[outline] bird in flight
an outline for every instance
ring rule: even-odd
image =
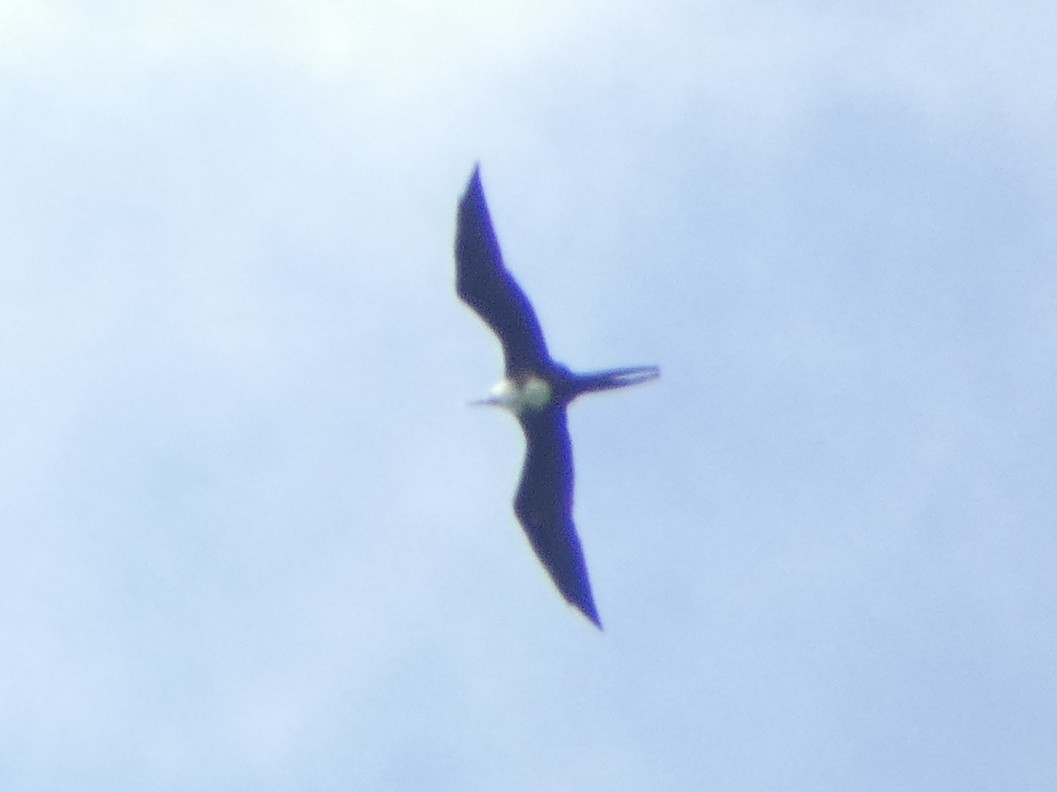
[[[581,545],[573,521],[573,462],[565,406],[584,393],[620,388],[654,379],[660,375],[658,366],[636,366],[583,374],[575,373],[550,358],[538,319],[529,300],[504,265],[483,192],[479,167],[475,167],[458,209],[455,249],[457,294],[498,335],[505,357],[505,376],[492,390],[490,397],[474,403],[504,407],[515,414],[526,437],[526,454],[513,509],[538,557],[563,597],[601,629],[601,624],[592,594]]]

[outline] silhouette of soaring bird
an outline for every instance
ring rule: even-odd
[[[493,389],[490,397],[474,403],[500,406],[514,412],[526,437],[526,455],[513,509],[540,561],[565,599],[601,629],[580,542],[573,523],[573,460],[565,406],[582,394],[624,387],[658,378],[658,366],[635,366],[584,374],[575,373],[550,358],[538,319],[527,297],[504,265],[483,192],[479,167],[475,167],[458,209],[455,249],[457,295],[491,327],[503,346],[506,375]]]

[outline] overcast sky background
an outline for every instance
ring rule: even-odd
[[[1057,8],[1046,2],[811,3],[794,0],[571,2],[72,2],[0,0],[0,788],[7,790],[841,790],[1054,790],[1057,779]],[[600,633],[557,596],[510,511],[523,451],[518,425],[506,415],[465,408],[501,375],[499,345],[453,294],[454,207],[477,160],[507,261],[535,303],[555,357],[577,369],[658,362],[661,382],[580,402],[570,413],[578,471],[576,515],[605,632]]]

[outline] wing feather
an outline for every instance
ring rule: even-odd
[[[601,626],[592,595],[585,560],[572,517],[574,476],[571,446],[564,407],[558,406],[539,411],[526,411],[519,418],[527,440],[526,457],[515,501],[515,512],[537,556],[566,600],[580,610],[596,625]]]
[[[458,210],[455,250],[456,266],[456,289],[458,296],[484,320],[498,337],[503,347],[507,376],[526,370],[542,371],[550,361],[541,327],[529,300],[504,265],[489,213],[480,179],[479,169],[475,168]]]

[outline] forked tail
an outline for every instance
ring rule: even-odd
[[[592,392],[621,388],[649,381],[658,378],[661,372],[658,365],[627,367],[576,375],[577,382],[575,387],[576,395]]]

